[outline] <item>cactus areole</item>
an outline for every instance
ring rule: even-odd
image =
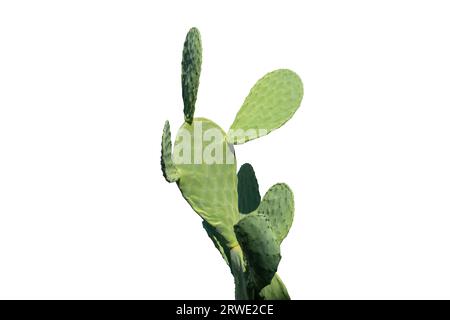
[[[258,183],[252,166],[246,162],[237,172],[234,145],[242,144],[265,135],[280,127],[290,119],[299,107],[303,96],[303,86],[301,80],[297,74],[287,69],[281,69],[270,72],[261,78],[250,91],[227,133],[219,125],[208,119],[194,117],[202,63],[202,47],[200,34],[197,28],[191,28],[187,34],[182,53],[182,72],[181,77],[184,117],[185,121],[177,132],[173,147],[169,122],[164,125],[161,147],[161,165],[164,178],[169,182],[176,182],[183,196],[192,208],[203,219],[203,227],[217,249],[229,267],[235,282],[235,298],[241,300],[263,300],[290,299],[288,292],[277,272],[281,258],[280,247],[292,224],[294,215],[294,195],[285,183],[278,183],[272,186],[261,199]]]

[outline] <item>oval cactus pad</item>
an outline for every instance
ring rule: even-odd
[[[224,131],[216,124],[208,119],[200,118],[195,118],[192,124],[184,123],[177,134],[174,146],[173,158],[180,177],[178,185],[184,197],[196,212],[224,237],[229,248],[236,246],[237,242],[233,229],[234,224],[239,220],[238,206],[236,166],[236,162],[232,146],[227,143]]]
[[[258,215],[247,215],[238,222],[235,226],[236,235],[240,245],[247,259],[248,264],[250,268],[250,275],[258,291],[270,284],[277,270],[281,258],[280,251],[280,247],[265,217]]]
[[[261,201],[261,197],[259,192],[259,188],[256,176],[253,167],[248,163],[244,163],[241,167],[238,173],[238,204],[239,212],[243,214],[247,214],[257,209]]]
[[[199,84],[199,80],[201,71],[202,57],[202,49],[200,33],[197,28],[191,28],[186,36],[182,57],[182,94],[184,105],[185,122],[192,123],[195,110],[195,106]]]
[[[278,69],[267,74],[254,85],[236,116],[234,121],[228,133],[229,142],[236,144],[241,144],[259,137],[263,136],[280,127],[292,117],[300,105],[303,95],[303,86],[300,77],[292,71],[287,69]]]
[[[280,244],[287,235],[293,222],[294,212],[294,197],[292,192],[288,185],[284,183],[279,183],[272,186],[265,194],[258,209],[258,213],[266,216],[275,235]]]

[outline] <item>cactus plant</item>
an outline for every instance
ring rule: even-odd
[[[229,267],[235,281],[235,299],[290,299],[288,292],[277,272],[278,266],[281,259],[280,247],[292,224],[294,213],[294,197],[289,187],[283,183],[274,184],[261,199],[257,178],[251,165],[246,163],[237,171],[234,145],[242,144],[265,135],[280,127],[291,118],[300,105],[303,95],[303,85],[298,75],[287,69],[276,70],[267,74],[258,81],[250,91],[227,133],[211,120],[194,117],[202,60],[202,47],[200,33],[195,27],[187,33],[182,56],[182,94],[184,105],[184,122],[176,136],[173,149],[169,121],[165,123],[162,139],[161,165],[164,178],[169,182],[176,182],[183,196],[193,209],[203,220],[203,227]]]

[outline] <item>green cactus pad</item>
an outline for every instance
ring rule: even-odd
[[[234,224],[239,220],[237,190],[236,161],[232,147],[225,140],[225,134],[219,126],[210,120],[202,118],[195,118],[191,124],[185,122],[181,127],[177,135],[174,146],[174,160],[180,177],[178,185],[184,197],[195,211],[219,233],[224,237],[229,248],[236,246],[237,242],[233,229]],[[211,138],[208,142],[207,137]]]
[[[267,74],[256,83],[250,91],[238,113],[228,133],[229,141],[234,144],[241,144],[267,134],[280,127],[292,117],[300,105],[303,95],[303,86],[301,80],[297,74],[292,71],[285,69],[278,69]]]
[[[238,173],[238,204],[239,212],[243,214],[247,214],[257,209],[260,203],[261,199],[258,183],[255,173],[252,166],[248,163],[244,163],[241,167]]]
[[[284,284],[278,274],[275,274],[270,284],[263,288],[259,293],[259,297],[263,300],[290,300],[290,297],[288,292]]]
[[[162,138],[161,149],[161,166],[164,178],[169,182],[174,182],[179,179],[179,175],[175,166],[172,159],[172,145],[171,138],[170,125],[168,121],[166,121],[164,126]]]
[[[279,183],[272,186],[265,194],[258,209],[258,213],[266,216],[273,231],[280,244],[285,237],[286,237],[292,224],[294,215],[294,198],[291,189],[285,183]]]
[[[202,49],[200,33],[197,28],[191,28],[187,34],[184,45],[182,57],[182,94],[184,105],[185,122],[192,123],[195,110],[195,106],[199,84],[199,80],[201,71],[202,57]]]
[[[248,215],[240,220],[235,226],[236,236],[248,262],[249,268],[250,276],[255,286],[256,291],[259,291],[270,283],[276,272],[281,258],[279,245],[265,217],[258,215]]]

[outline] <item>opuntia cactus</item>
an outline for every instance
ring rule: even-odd
[[[303,85],[298,75],[287,69],[276,70],[267,74],[254,85],[227,133],[211,120],[194,117],[202,60],[202,48],[200,34],[196,28],[191,28],[187,34],[182,55],[182,87],[185,122],[178,131],[172,152],[172,145],[169,121],[165,123],[162,139],[161,165],[164,177],[169,182],[176,182],[183,196],[194,210],[203,220],[203,227],[229,267],[235,281],[235,299],[290,299],[287,289],[276,272],[281,258],[280,247],[292,224],[294,213],[294,197],[289,187],[283,183],[274,184],[261,200],[258,183],[252,166],[247,163],[242,166],[237,174],[235,151],[233,145],[242,144],[267,134],[280,127],[293,116],[300,105],[303,95]]]

